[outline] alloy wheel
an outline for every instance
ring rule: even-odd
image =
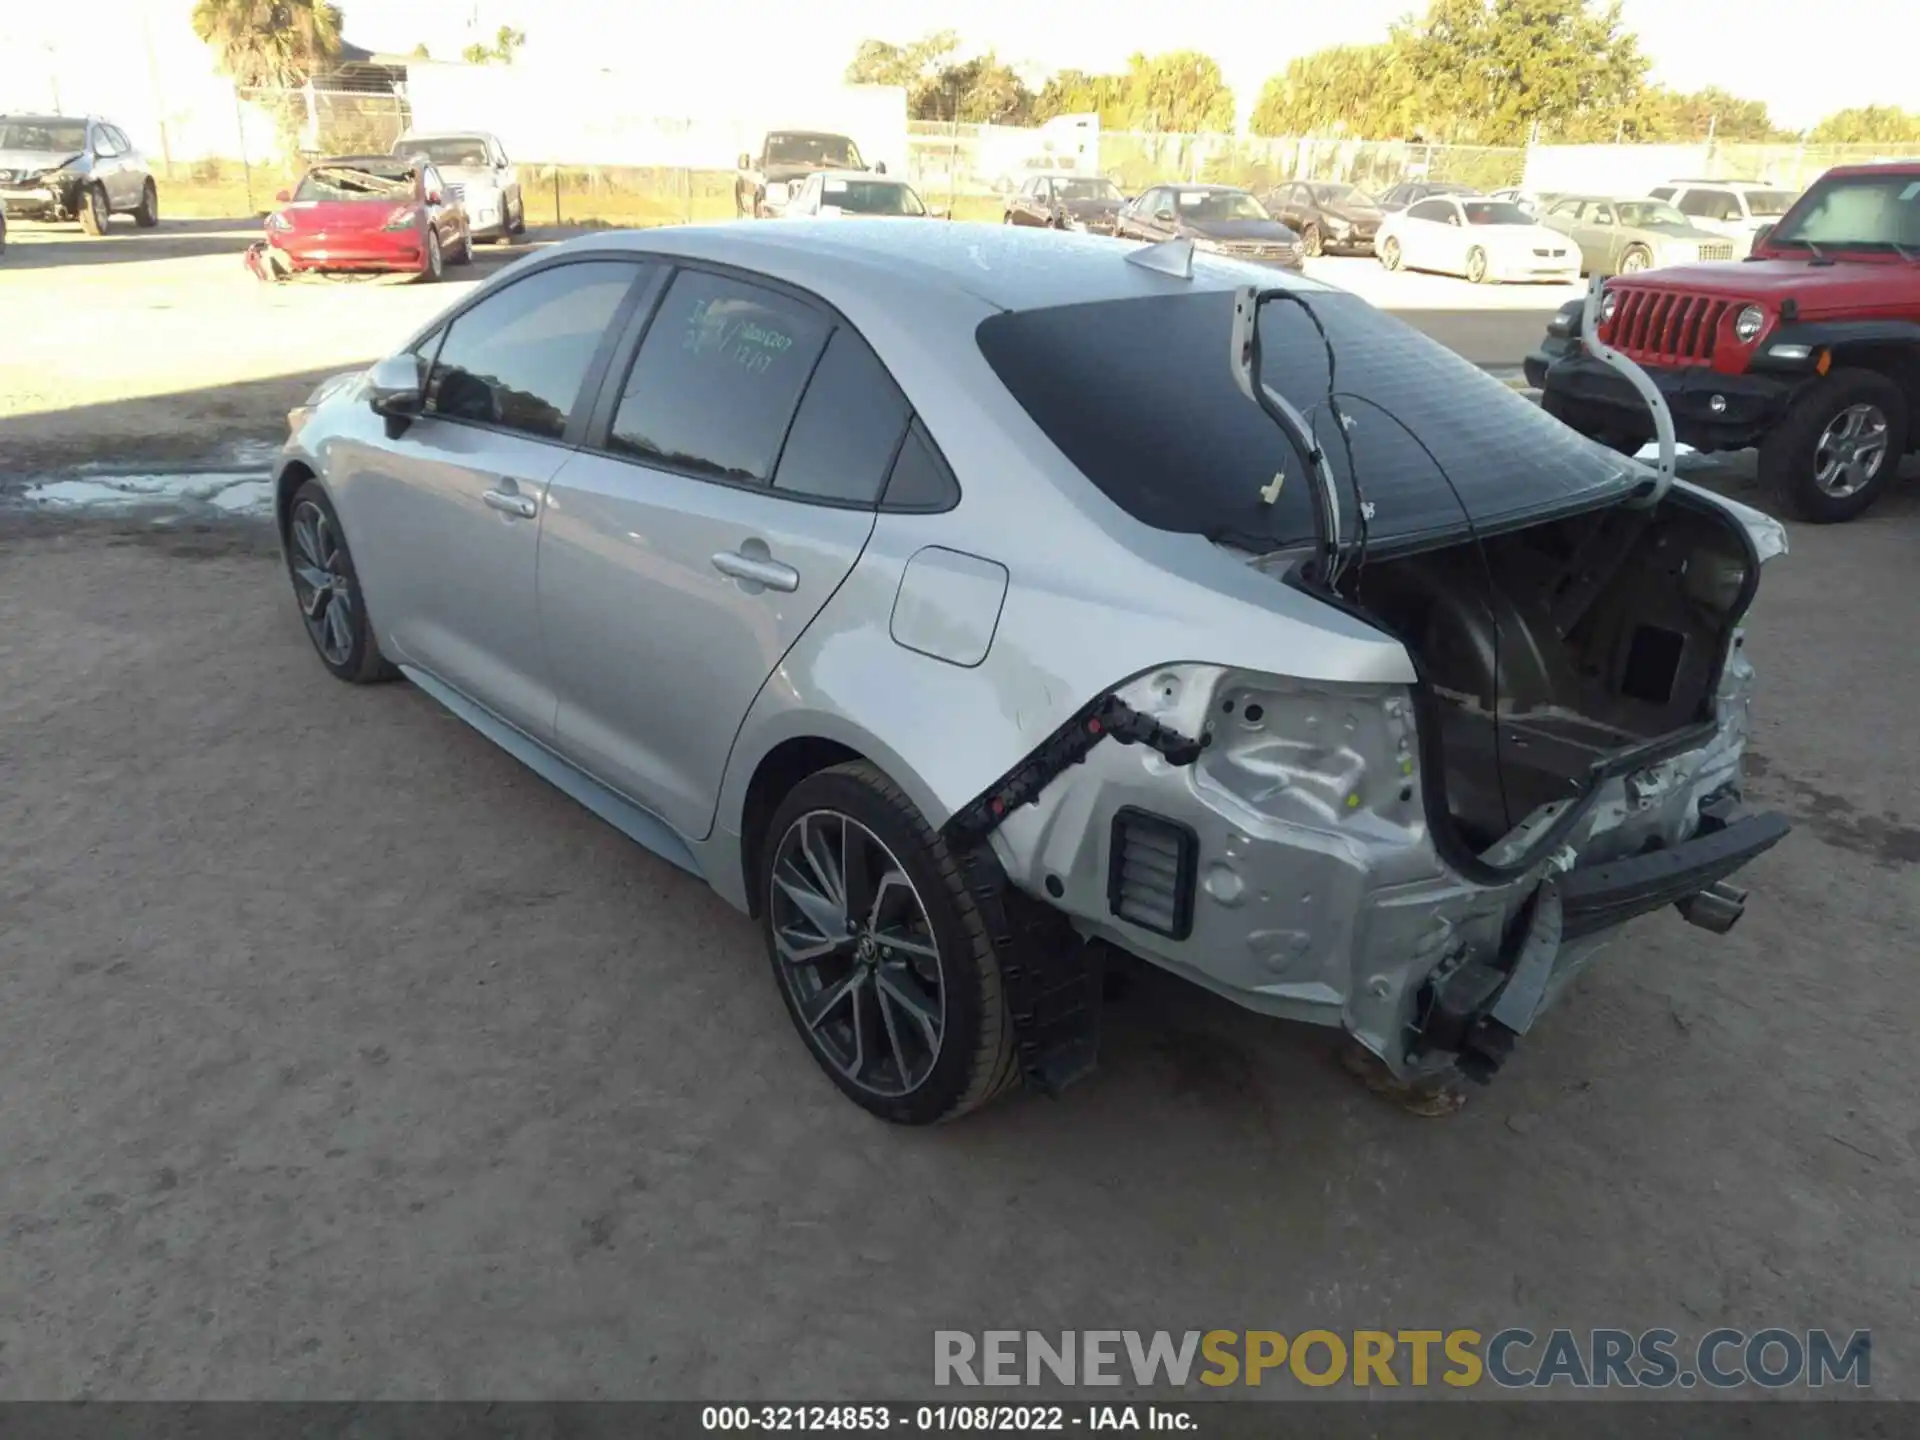
[[[325,660],[336,667],[347,665],[353,650],[354,630],[352,581],[339,539],[328,515],[310,500],[297,505],[290,522],[292,580],[297,602],[312,641]]]
[[[877,1097],[901,1097],[913,1091],[932,1073],[945,1034],[946,994],[940,951],[924,901],[897,857],[868,827],[834,810],[813,810],[800,815],[779,839],[770,873],[768,904],[779,979],[818,1053],[851,1084]]]
[[[1829,497],[1844,498],[1854,495],[1871,483],[1885,463],[1888,451],[1888,419],[1884,411],[1872,403],[1858,403],[1841,410],[1826,426],[1815,445],[1815,482]]]
[[[1646,269],[1648,265],[1648,257],[1645,252],[1635,249],[1628,252],[1623,258],[1621,269],[1621,274],[1636,274]]]

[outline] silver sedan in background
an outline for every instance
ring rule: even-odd
[[[872,1113],[907,1124],[954,1117],[1018,1083],[1064,1085],[1093,1064],[1105,956],[1130,951],[1265,1014],[1345,1028],[1401,1078],[1491,1074],[1549,1000],[1631,916],[1674,903],[1706,930],[1731,926],[1743,900],[1724,878],[1786,828],[1740,804],[1750,676],[1738,629],[1780,533],[1770,521],[1593,445],[1403,324],[1326,285],[1166,243],[1154,245],[1020,227],[847,220],[586,236],[511,265],[372,369],[328,380],[299,411],[277,469],[277,513],[297,611],[325,668],[353,683],[402,676],[600,816],[757,918],[795,1030],[833,1083]]]

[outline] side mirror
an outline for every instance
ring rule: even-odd
[[[445,203],[443,192],[437,190],[429,190],[426,195],[425,200],[428,205],[441,205]]]
[[[1163,223],[1173,223],[1176,217],[1174,212],[1170,209],[1163,208],[1154,212],[1154,220]]]
[[[875,162],[873,169],[875,174],[884,175],[888,172],[884,161]]]
[[[387,419],[389,437],[396,438],[410,420],[423,413],[424,397],[420,358],[410,354],[398,354],[381,359],[367,372],[368,402],[373,410]]]
[[[752,168],[752,157],[747,153],[743,152],[739,154],[737,164],[738,169],[745,171]]]
[[[275,200],[276,204],[284,204],[289,203],[291,199],[291,195],[288,190],[282,189],[276,193]]]

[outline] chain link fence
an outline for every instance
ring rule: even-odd
[[[1106,175],[1130,196],[1160,182],[1220,183],[1260,193],[1291,180],[1342,180],[1377,193],[1409,179],[1445,180],[1490,190],[1516,186],[1634,190],[1672,177],[1742,179],[1801,189],[1833,165],[1898,157],[1885,147],[1781,145],[1467,147],[1384,141],[1071,130],[909,121],[906,176],[931,204],[949,206],[959,219],[997,219],[1006,198],[1031,174],[1054,169]],[[732,119],[626,115],[606,119],[590,136],[596,161],[632,155],[634,163],[580,163],[580,157],[514,154],[531,224],[639,226],[733,218],[736,214],[734,154],[752,147],[744,125]],[[212,147],[232,154],[176,165],[174,213],[258,214],[317,156],[388,152],[413,121],[404,92],[307,88],[235,90],[230,144]],[[512,154],[514,135],[502,135]]]

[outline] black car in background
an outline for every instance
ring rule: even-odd
[[[1420,201],[1437,196],[1477,196],[1483,193],[1473,186],[1453,182],[1423,180],[1404,182],[1391,188],[1378,198],[1378,204],[1383,211],[1401,211]]]
[[[1274,217],[1301,235],[1305,255],[1312,258],[1327,253],[1372,256],[1377,229],[1385,213],[1374,197],[1350,183],[1317,181],[1288,183],[1277,187],[1264,197],[1264,206]]]
[[[1298,234],[1272,217],[1249,191],[1224,185],[1160,185],[1148,190],[1120,210],[1115,234],[1156,243],[1182,237],[1191,240],[1197,249],[1295,270],[1301,269],[1304,253]]]
[[[1086,231],[1110,235],[1126,199],[1115,183],[1105,177],[1051,172],[1029,176],[1008,202],[1003,217],[1006,224]]]

